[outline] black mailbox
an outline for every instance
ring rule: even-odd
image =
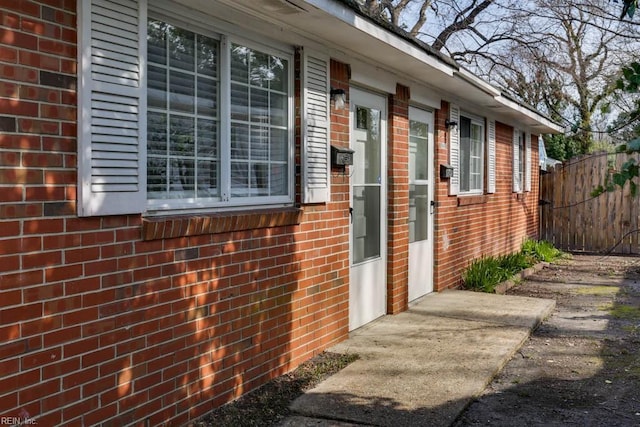
[[[347,148],[338,147],[331,145],[331,162],[333,166],[340,166],[353,165],[353,158],[354,150]]]
[[[454,170],[452,166],[444,164],[440,164],[440,178],[443,179],[447,179],[453,177]]]

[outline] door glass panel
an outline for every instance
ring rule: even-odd
[[[356,109],[356,131],[354,132],[355,140],[353,145],[355,160],[355,170],[353,179],[355,184],[381,184],[381,152],[380,111],[378,110],[357,106]]]
[[[380,200],[380,186],[353,186],[353,221],[352,228],[353,250],[353,262],[358,263],[380,256]]]
[[[410,182],[409,201],[409,232],[410,242],[420,241],[428,239],[428,179],[429,175],[428,148],[428,138],[429,128],[428,124],[419,121],[411,120],[410,124],[409,147],[409,178]]]
[[[352,205],[353,209],[352,230],[353,263],[358,263],[381,256],[381,181],[381,111],[367,107],[355,106],[355,128],[353,135],[352,147],[355,151],[354,156],[353,196]]]
[[[409,232],[410,242],[420,241],[428,239],[428,185],[418,185],[410,184],[409,197]]]
[[[409,168],[410,180],[427,180],[429,171],[428,158],[428,124],[412,120],[410,122],[410,149]]]

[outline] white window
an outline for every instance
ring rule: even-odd
[[[162,212],[184,212],[207,209],[292,205],[294,195],[293,47],[272,43],[258,35],[240,37],[231,26],[223,25],[216,31],[214,19],[190,19],[184,7],[175,16],[167,8],[162,18],[147,12],[147,0],[87,0],[78,3],[80,70],[79,76],[78,211],[80,216]],[[314,164],[320,164],[325,153],[316,151]],[[324,61],[327,70],[322,77],[328,82],[328,62]],[[328,148],[328,125],[323,141]],[[326,179],[315,187],[329,186]],[[308,137],[304,133],[302,143],[306,147]]]
[[[483,190],[484,158],[485,149],[484,144],[484,120],[461,113],[459,124],[460,149],[459,158],[460,182],[460,193],[477,194],[482,194]]]
[[[519,193],[531,191],[531,135],[514,128],[513,139],[513,192]]]
[[[228,41],[227,36],[209,37],[152,18],[148,21],[147,44],[148,105],[147,128],[147,196],[151,209],[211,206],[232,206],[267,203],[290,203],[292,199],[290,92],[290,56],[250,47],[244,43]]]

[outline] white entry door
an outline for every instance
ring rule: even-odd
[[[434,174],[433,159],[434,151],[433,122],[433,114],[426,110],[410,107],[409,112],[409,221],[409,302],[433,291],[433,215],[434,209],[432,205],[434,190]]]
[[[349,303],[349,329],[353,330],[385,314],[386,310],[386,144],[386,99],[379,95],[352,88],[350,94],[351,147],[354,151],[354,163],[352,167],[351,186],[351,220],[350,235],[351,265]]]

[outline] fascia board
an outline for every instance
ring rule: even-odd
[[[564,133],[564,128],[550,120],[511,100],[501,95],[496,97],[495,98],[496,102],[508,108],[525,116],[530,119],[534,120],[537,124],[535,128],[542,131],[542,133],[549,133],[553,134],[558,133]]]
[[[449,76],[453,76],[455,68],[428,54],[424,51],[406,40],[374,23],[360,16],[353,10],[339,3],[329,0],[304,0],[308,3],[320,10],[362,32],[369,36],[397,49],[407,55],[422,62],[426,65],[443,73]]]

